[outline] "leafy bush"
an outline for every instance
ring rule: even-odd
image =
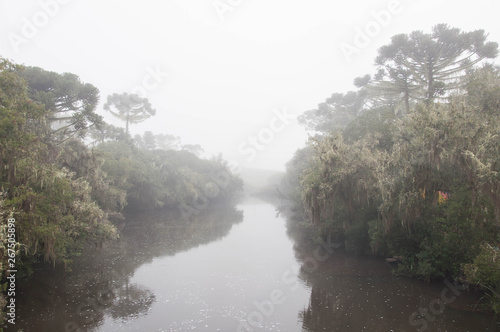
[[[496,246],[492,246],[486,242],[481,245],[481,250],[472,263],[463,265],[463,269],[467,282],[477,285],[484,289],[488,290],[490,294],[490,305],[496,314],[500,314],[500,249]]]

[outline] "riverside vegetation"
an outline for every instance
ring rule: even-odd
[[[399,258],[397,273],[427,280],[449,278],[481,288],[486,291],[489,307],[500,314],[500,237],[500,69],[491,62],[498,54],[498,43],[487,41],[487,34],[482,30],[467,32],[442,24],[434,27],[430,33],[417,31],[392,37],[390,44],[381,47],[375,60],[376,73],[354,79],[356,90],[345,93],[335,93],[315,109],[303,113],[298,120],[312,133],[309,141],[289,162],[280,189],[296,216],[294,227],[301,227],[311,240],[331,238],[343,243],[346,251]]]
[[[183,209],[187,218],[212,201],[222,200],[229,201],[242,189],[242,181],[231,173],[225,161],[218,156],[209,160],[198,157],[201,147],[197,145],[181,145],[177,136],[149,132],[131,137],[128,130],[130,124],[138,123],[154,115],[155,111],[147,99],[125,93],[109,96],[104,108],[126,124],[126,129],[107,124],[96,111],[99,100],[99,91],[95,86],[82,82],[77,75],[70,73],[59,74],[39,68],[22,66],[0,57],[0,263],[4,288],[6,283],[8,237],[7,220],[13,217],[16,221],[16,277],[30,277],[35,263],[44,262],[70,269],[72,259],[79,255],[86,246],[98,246],[106,241],[116,239],[119,234],[114,224],[123,218],[121,214],[124,210]],[[0,305],[5,308],[5,297],[1,297]]]
[[[488,41],[484,30],[465,32],[442,24],[434,27],[430,34],[419,31],[394,36],[389,44],[380,48],[376,60],[376,73],[354,79],[356,90],[345,93],[335,93],[317,108],[304,113],[298,120],[313,134],[307,145],[298,151],[289,163],[279,190],[280,196],[286,197],[297,216],[294,226],[312,240],[328,239],[343,244],[347,251],[400,258],[397,272],[426,280],[452,278],[485,289],[492,310],[500,313],[500,237],[500,69],[491,62],[498,54],[498,44]],[[30,277],[35,263],[44,262],[71,268],[71,260],[89,246],[98,246],[119,236],[114,223],[124,210],[175,208],[188,217],[207,204],[207,200],[230,200],[242,187],[242,181],[230,173],[225,161],[218,157],[208,160],[197,157],[202,147],[195,145],[181,145],[178,136],[148,132],[130,137],[129,126],[154,116],[156,111],[146,98],[124,93],[109,96],[103,108],[125,124],[125,129],[105,123],[96,111],[99,100],[99,90],[72,73],[57,74],[40,68],[20,66],[0,57],[0,261],[4,279],[7,260],[7,219],[16,219],[16,267],[20,276]]]

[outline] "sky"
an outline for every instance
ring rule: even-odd
[[[156,116],[130,128],[132,134],[141,134],[145,131],[179,136],[184,144],[201,144],[205,158],[220,154],[235,167],[281,170],[297,149],[305,145],[309,134],[295,121],[298,115],[316,107],[333,93],[352,91],[354,77],[375,73],[373,64],[378,48],[389,43],[391,36],[416,30],[430,32],[434,24],[445,23],[466,31],[484,29],[489,35],[488,40],[500,42],[499,3],[492,0],[461,1],[433,0],[334,1],[330,0],[144,0],[56,0],[22,1],[0,0],[0,56],[19,63],[61,73],[70,72],[78,75],[83,82],[92,84],[100,90],[101,102],[97,111],[111,124],[125,126],[102,109],[107,96],[114,93],[137,93],[149,99],[156,111]]]

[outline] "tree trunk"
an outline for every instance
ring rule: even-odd
[[[408,114],[410,110],[409,95],[408,87],[405,92],[404,100],[405,102],[405,114],[402,115],[404,115]]]
[[[126,133],[128,137],[129,131],[129,112],[127,112],[126,123]]]
[[[433,64],[434,64],[432,60],[429,60],[427,66],[428,64],[428,82],[427,93],[426,104],[429,105],[433,102],[435,93],[434,81]]]

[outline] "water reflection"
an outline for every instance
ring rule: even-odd
[[[197,216],[188,221],[184,220],[177,214],[161,211],[128,215],[126,222],[120,225],[120,240],[107,244],[102,248],[91,248],[75,261],[72,272],[68,273],[44,267],[38,269],[34,278],[28,282],[19,282],[20,293],[17,298],[18,306],[18,318],[15,330],[22,329],[26,331],[88,331],[97,330],[107,317],[124,322],[146,315],[157,300],[153,291],[138,283],[131,282],[132,277],[137,269],[157,257],[173,255],[222,238],[228,234],[233,225],[243,220],[243,213],[232,206],[218,204],[204,210]]]
[[[114,294],[114,299],[110,307],[111,318],[116,319],[120,318],[125,319],[136,318],[147,313],[152,304],[156,301],[155,295],[149,290],[134,284],[130,285],[126,283],[125,287],[120,289]]]
[[[311,332],[322,331],[459,331],[498,331],[493,315],[473,310],[480,296],[471,291],[461,290],[459,295],[455,296],[449,285],[442,282],[426,284],[416,280],[393,276],[391,267],[385,261],[369,256],[350,255],[340,250],[332,251],[326,259],[317,259],[318,255],[315,251],[319,246],[308,243],[302,235],[296,234],[293,226],[289,228],[289,234],[295,241],[296,258],[303,264],[298,277],[311,288],[309,303],[298,313],[297,318],[301,322],[303,331]],[[452,301],[441,308],[436,301],[442,297],[443,290]],[[425,314],[411,317],[414,312],[419,312],[421,308]]]
[[[19,285],[17,330],[21,328],[25,331],[189,331],[307,331],[417,331],[424,326],[410,321],[411,314],[422,308],[429,308],[432,301],[440,297],[445,284],[427,285],[415,280],[393,277],[390,266],[377,258],[351,255],[309,242],[307,232],[297,231],[293,223],[289,223],[287,232],[282,218],[274,218],[274,208],[267,204],[247,202],[241,206],[245,213],[245,220],[241,224],[243,213],[233,207],[219,206],[205,210],[196,218],[188,222],[174,215],[161,213],[129,215],[126,223],[122,225],[120,240],[109,244],[101,249],[94,249],[83,255],[69,275],[51,269],[41,270],[32,281]],[[477,300],[465,290],[439,314],[432,316],[425,331],[496,331],[492,316],[471,311]],[[273,295],[278,291],[284,295],[278,301]]]

